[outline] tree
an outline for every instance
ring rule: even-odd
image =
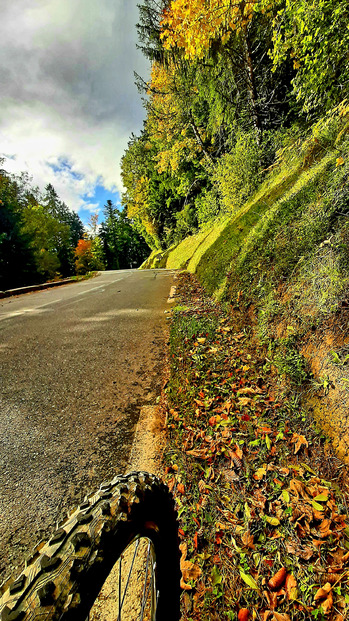
[[[275,69],[288,58],[292,60],[295,73],[293,84],[294,93],[297,101],[301,102],[304,111],[313,113],[328,109],[338,103],[348,95],[349,77],[349,31],[348,27],[349,17],[349,0],[286,0],[275,16],[273,27],[273,47],[271,51]]]
[[[28,204],[23,210],[22,214],[23,222],[23,232],[30,237],[30,245],[34,255],[37,271],[42,280],[51,279],[60,275],[61,262],[59,254],[69,245],[70,239],[70,231],[68,225],[60,221],[48,212],[47,208],[41,205],[32,205]]]
[[[113,204],[111,200],[108,200],[104,210],[105,216],[105,221],[101,224],[100,237],[102,241],[108,269],[121,269],[139,266],[149,254],[149,247],[142,237],[132,225],[132,221],[127,216],[126,210],[119,211]]]
[[[100,269],[100,260],[98,256],[98,248],[99,244],[93,246],[93,241],[85,236],[84,238],[79,240],[77,246],[75,250],[75,261],[76,273],[79,275],[84,275],[91,271],[95,271]]]
[[[35,282],[36,272],[36,267],[33,252],[30,246],[30,237],[23,230],[23,225],[22,218],[18,203],[19,185],[15,180],[12,180],[4,170],[0,170],[0,290],[17,287]]]

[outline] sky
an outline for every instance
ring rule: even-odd
[[[60,198],[86,222],[91,212],[101,213],[107,198],[118,204],[122,190],[120,163],[131,133],[139,134],[145,114],[140,96],[134,83],[134,70],[146,80],[150,76],[148,63],[136,46],[137,40],[136,24],[138,20],[137,0],[1,0],[0,72],[0,154],[6,157],[4,169],[11,172],[27,171],[42,191],[48,182],[54,186]]]

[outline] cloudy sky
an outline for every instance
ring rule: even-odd
[[[108,197],[117,203],[121,189],[120,161],[131,133],[140,132],[144,115],[140,97],[134,83],[134,71],[148,79],[148,63],[136,47],[137,35],[135,25],[138,20],[137,0],[1,0],[0,74],[0,154],[7,156],[5,169],[12,172],[28,171],[41,190],[49,182],[53,184],[60,197],[86,221],[90,211],[101,210]]]

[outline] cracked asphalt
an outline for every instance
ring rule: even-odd
[[[174,279],[174,272],[165,270],[126,270],[105,272],[91,280],[0,300],[0,558],[0,582],[20,566],[40,540],[48,537],[58,522],[90,492],[125,468],[141,406],[154,403],[161,390],[166,351],[167,332],[165,311],[170,309],[167,299]]]

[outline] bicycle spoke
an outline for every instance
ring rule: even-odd
[[[130,568],[128,574],[124,590],[122,600],[121,597],[121,586],[122,582],[121,573],[121,566],[123,555],[119,558],[119,615],[117,621],[121,621],[121,615],[122,609],[131,577],[136,556],[137,556],[138,548],[140,544],[140,539],[137,539]]]
[[[151,542],[149,541],[148,545],[147,554],[144,584],[142,602],[142,606],[140,618],[140,621],[143,621],[144,613],[144,612],[146,601],[145,597],[147,585],[148,570],[150,555],[150,550]]]

